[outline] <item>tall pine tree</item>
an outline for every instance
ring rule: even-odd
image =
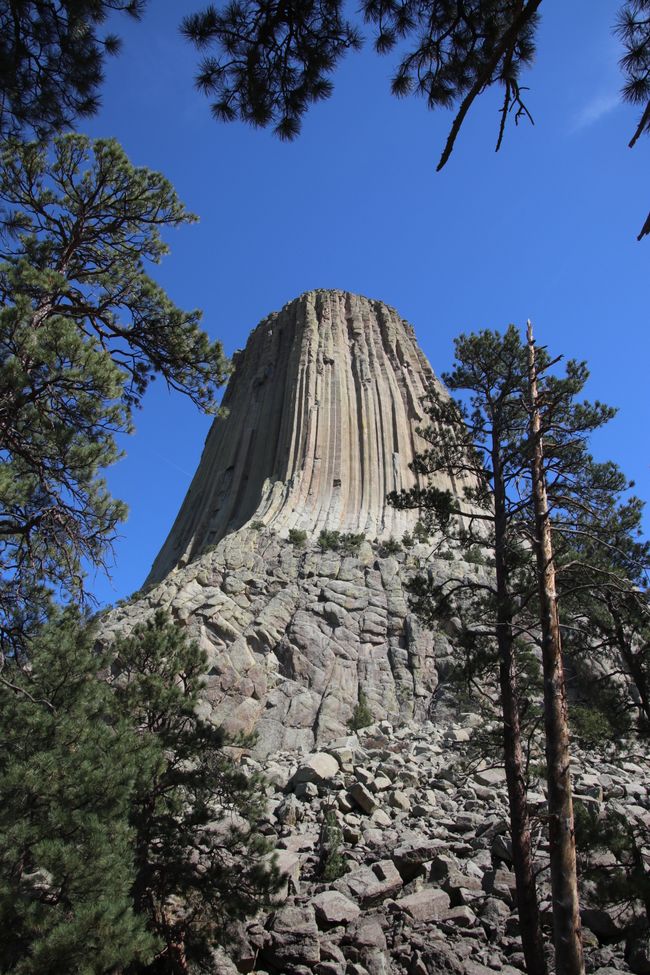
[[[421,508],[430,528],[468,551],[478,545],[494,558],[494,573],[484,573],[482,578],[455,572],[440,580],[433,575],[419,577],[414,584],[415,607],[428,619],[453,615],[465,620],[463,641],[476,654],[492,642],[498,652],[504,742],[518,891],[529,889],[522,866],[529,840],[525,827],[525,784],[522,777],[520,730],[523,707],[516,680],[521,671],[519,647],[532,644],[547,632],[548,607],[542,608],[539,581],[550,563],[539,524],[553,532],[557,566],[557,594],[544,587],[544,596],[555,613],[558,595],[572,593],[571,613],[562,623],[579,619],[583,629],[587,625],[586,604],[579,610],[580,593],[575,581],[582,568],[592,590],[598,590],[597,574],[587,558],[581,562],[574,539],[588,540],[591,547],[602,553],[618,548],[612,517],[604,518],[606,511],[624,519],[626,511],[639,510],[638,502],[625,498],[629,484],[615,465],[595,463],[588,450],[589,435],[614,415],[610,407],[578,401],[588,375],[585,364],[569,361],[562,376],[557,376],[545,350],[537,350],[535,369],[537,392],[531,400],[528,353],[516,329],[511,326],[504,335],[487,331],[457,339],[454,371],[443,377],[450,389],[469,396],[468,406],[434,393],[429,405],[430,426],[423,432],[430,448],[417,458],[413,468],[426,479],[443,471],[457,483],[461,498],[430,485],[392,496],[396,506]],[[558,972],[575,973],[581,970],[580,951],[565,952],[570,937],[579,945],[579,921],[575,907],[575,873],[565,866],[554,870],[554,907]],[[567,762],[558,769],[555,729],[546,728],[550,817],[559,821],[562,811],[558,796],[571,796]],[[552,683],[546,666],[546,712],[557,705],[566,717],[561,685],[561,657],[556,655]],[[536,939],[525,923],[522,935],[528,967]],[[545,505],[535,505],[535,491],[541,474],[546,491]],[[612,572],[600,575],[601,591],[611,591]],[[551,834],[551,856],[556,864],[559,845]],[[570,925],[565,915],[572,903]]]
[[[192,965],[210,969],[211,947],[227,937],[230,924],[268,902],[277,885],[277,872],[270,860],[268,842],[254,832],[265,796],[260,782],[237,768],[219,730],[196,717],[197,696],[205,664],[204,654],[160,614],[100,654],[93,645],[93,632],[69,611],[52,620],[29,645],[28,659],[9,658],[0,681],[0,731],[4,745],[0,761],[0,968],[9,975],[113,975],[116,971],[141,975],[176,975]]]
[[[137,914],[146,917],[148,927],[162,945],[156,957],[155,972],[170,973],[186,972],[190,963],[209,966],[211,945],[225,937],[230,920],[255,912],[278,887],[277,873],[269,861],[270,845],[254,828],[264,808],[264,791],[259,780],[245,776],[225,749],[222,731],[197,716],[198,693],[206,667],[205,653],[194,643],[188,643],[182,631],[159,612],[147,622],[136,627],[129,637],[118,639],[112,647],[115,690],[121,711],[135,726],[155,756],[154,767],[137,782],[131,802],[130,821],[135,833],[135,880],[132,893]],[[128,971],[150,971],[137,962]]]
[[[141,747],[128,718],[116,713],[114,692],[97,675],[108,659],[93,653],[86,625],[70,611],[49,624],[30,646],[29,663],[7,660],[0,689],[0,736],[3,742],[0,769],[0,970],[13,975],[49,975],[114,972],[122,969],[136,957],[144,963],[152,960],[156,945],[143,916],[137,915],[132,898],[135,834],[129,818],[135,782],[152,774],[151,756]]]
[[[0,230],[0,445],[3,461],[0,477],[0,650],[11,653],[39,610],[38,594],[45,586],[76,597],[83,596],[82,562],[100,566],[126,508],[109,495],[99,472],[117,459],[116,434],[130,431],[132,414],[155,375],[161,376],[170,387],[190,397],[202,409],[213,410],[217,388],[228,368],[219,342],[211,342],[199,326],[200,312],[179,310],[147,271],[167,253],[162,231],[193,221],[163,175],[132,165],[117,142],[72,135],[57,138],[50,153],[36,144],[5,146],[0,167],[0,198],[3,208]]]

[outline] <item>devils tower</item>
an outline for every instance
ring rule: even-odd
[[[199,467],[169,537],[155,561],[148,582],[158,582],[174,568],[193,559],[228,534],[255,520],[284,538],[293,527],[316,535],[323,529],[357,533],[380,539],[397,536],[413,526],[414,515],[397,511],[386,504],[386,494],[415,484],[409,465],[421,444],[416,429],[423,419],[422,400],[431,384],[437,381],[414,336],[413,329],[385,304],[340,291],[310,291],[262,321],[252,333],[244,351],[235,356],[235,371],[222,403],[227,416],[216,419],[207,439]]]
[[[375,718],[424,718],[430,711],[440,672],[451,652],[446,636],[424,630],[409,609],[406,586],[419,560],[430,554],[430,546],[405,547],[395,543],[416,526],[417,512],[399,512],[386,504],[387,493],[416,483],[409,464],[423,443],[417,431],[424,418],[423,400],[432,384],[438,383],[408,324],[386,304],[339,291],[307,292],[256,326],[243,352],[237,353],[221,416],[214,420],[196,473],[173,526],[152,567],[144,595],[110,617],[109,628],[128,628],[154,608],[166,608],[206,649],[210,665],[205,692],[205,706],[212,719],[233,731],[257,731],[259,751],[268,754],[281,747],[306,750],[343,733],[362,696]],[[354,553],[329,550],[318,541],[322,531],[357,535]],[[429,572],[448,572],[449,563],[428,558]],[[299,545],[291,541],[297,531],[305,534]]]
[[[247,740],[232,739],[228,757],[246,772],[261,773],[265,804],[256,827],[275,847],[283,885],[273,906],[240,926],[227,952],[215,945],[213,975],[259,972],[268,975],[519,975],[524,970],[504,770],[489,740],[497,741],[496,700],[479,677],[474,698],[449,679],[462,657],[462,619],[453,618],[432,631],[422,626],[409,607],[409,581],[425,572],[433,583],[490,586],[492,569],[414,532],[419,513],[396,511],[386,504],[386,493],[416,484],[409,463],[425,444],[419,435],[427,390],[439,385],[408,324],[384,304],[337,290],[306,293],[260,322],[239,355],[224,400],[224,414],[215,419],[190,488],[142,591],[102,620],[102,638],[108,641],[161,609],[202,646],[207,660],[201,715],[230,734],[254,732]],[[593,816],[614,814],[648,831],[648,751],[638,749],[622,769],[609,741],[600,746],[573,747],[575,796]],[[620,910],[609,914],[587,889],[582,913],[589,972],[604,975],[630,967],[636,975],[647,975],[647,934],[638,939],[632,923],[624,961]],[[528,800],[534,820],[535,866],[540,904],[550,904],[548,848],[542,827],[548,809],[542,751],[531,737]],[[441,479],[439,486],[460,494],[461,486]]]

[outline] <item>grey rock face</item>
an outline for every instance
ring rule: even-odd
[[[386,538],[412,528],[417,516],[388,508],[385,495],[416,483],[408,464],[422,444],[415,430],[423,418],[422,399],[435,378],[409,326],[394,310],[380,302],[338,291],[315,291],[304,294],[261,322],[251,335],[244,351],[235,357],[235,370],[222,403],[228,415],[216,419],[208,436],[198,470],[168,538],[153,565],[148,582],[160,582],[171,570],[192,560],[229,533],[258,520],[284,538],[293,527],[315,537],[323,528]],[[366,622],[369,635],[377,626],[381,637],[382,616],[369,611]],[[443,478],[440,486],[454,487]],[[335,614],[342,605],[334,599]]]
[[[257,730],[257,745],[249,755],[242,749],[242,769],[263,774],[268,802],[259,831],[277,841],[277,865],[285,881],[273,910],[244,924],[231,951],[237,970],[272,975],[515,975],[523,970],[503,769],[476,760],[471,738],[484,723],[480,715],[444,709],[444,677],[451,669],[460,619],[431,634],[409,613],[408,583],[418,569],[434,579],[487,580],[489,568],[463,562],[453,551],[438,559],[427,544],[394,550],[375,540],[411,528],[416,515],[399,515],[384,505],[386,491],[414,483],[407,466],[419,444],[415,428],[422,418],[420,398],[433,376],[408,327],[386,306],[339,292],[312,292],[265,321],[254,331],[228,392],[229,418],[215,423],[188,497],[152,570],[148,592],[103,619],[103,640],[132,627],[160,607],[205,648],[208,663],[202,707],[204,716],[232,732]],[[650,754],[640,744],[632,760],[621,761],[615,749],[576,754],[576,796],[595,813],[614,809],[642,828],[650,826]],[[650,972],[648,934],[634,925],[635,915],[610,914],[591,900],[588,884],[582,910],[589,972],[625,972],[624,941],[629,967],[639,975]],[[321,550],[316,540],[321,528],[367,534],[354,556]],[[549,919],[548,848],[536,825],[536,866],[543,917]],[[374,724],[351,735],[348,724],[363,695]],[[529,800],[544,816],[545,783],[533,780]],[[215,972],[230,975],[235,970],[224,951],[215,956]],[[288,539],[292,527],[308,533],[302,545]],[[335,819],[336,850],[323,825]],[[337,852],[333,874],[324,870],[327,854]]]
[[[308,753],[345,734],[362,694],[373,719],[425,719],[439,680],[453,654],[447,634],[428,632],[410,612],[406,586],[421,564],[435,576],[448,577],[451,563],[431,558],[431,546],[382,547],[386,535],[400,537],[417,523],[418,512],[398,512],[386,504],[387,492],[416,484],[408,465],[424,443],[415,431],[424,418],[422,397],[437,380],[418,347],[411,327],[384,304],[335,290],[306,293],[262,322],[252,333],[244,352],[240,354],[224,402],[228,416],[215,420],[190,490],[146,583],[146,595],[113,612],[104,623],[104,637],[128,629],[161,607],[206,649],[209,664],[204,697],[205,715],[232,733],[257,731],[259,755],[285,748]],[[317,538],[322,529],[365,536],[352,555],[320,550]],[[393,805],[407,807],[409,799],[398,790],[390,793]],[[320,784],[316,773],[303,778],[308,792]],[[375,787],[377,792],[391,784],[384,776]],[[440,486],[454,490],[459,487],[441,477]],[[477,572],[479,567],[459,564],[461,572]],[[307,534],[305,538],[288,537],[293,528]]]
[[[323,552],[312,542],[299,549],[268,531],[244,529],[225,537],[214,550],[168,576],[144,596],[112,611],[102,625],[105,640],[117,632],[126,632],[158,608],[163,608],[207,651],[208,667],[204,690],[204,714],[231,733],[258,731],[257,754],[266,755],[285,749],[308,753],[348,734],[348,725],[362,692],[374,719],[425,720],[438,684],[437,665],[453,653],[449,638],[441,632],[434,634],[420,626],[409,611],[406,586],[421,559],[433,574],[450,572],[449,561],[429,561],[430,546],[422,545],[383,558],[380,546],[363,545],[357,556],[344,556],[332,551]],[[457,562],[454,570],[474,573],[479,567]],[[370,613],[376,622],[370,634],[366,624]],[[403,797],[391,792],[395,804]]]

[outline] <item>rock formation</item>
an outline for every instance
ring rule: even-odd
[[[216,419],[207,438],[201,462],[169,536],[152,567],[148,583],[159,582],[176,566],[186,564],[230,533],[251,522],[261,522],[284,538],[293,527],[317,536],[321,529],[365,534],[368,538],[398,536],[413,526],[416,516],[387,507],[386,494],[415,483],[408,466],[421,442],[415,430],[423,418],[422,399],[436,377],[418,346],[412,328],[384,303],[337,291],[307,292],[261,322],[252,333],[244,351],[235,356],[235,371],[222,403],[227,415]]]
[[[263,321],[252,333],[244,352],[240,354],[223,403],[228,415],[215,420],[188,495],[147,580],[146,596],[111,614],[105,630],[129,628],[153,608],[165,607],[207,651],[209,666],[204,703],[213,720],[234,731],[257,731],[259,755],[281,748],[309,749],[343,733],[362,696],[375,718],[426,718],[451,647],[445,634],[427,632],[410,612],[405,586],[420,560],[430,555],[431,545],[385,545],[385,540],[415,526],[418,512],[398,512],[386,505],[386,492],[415,483],[408,465],[422,444],[416,431],[423,418],[422,400],[435,378],[408,325],[388,306],[342,292],[310,291]],[[364,535],[365,540],[354,554],[322,550],[317,541],[321,529]],[[292,527],[307,532],[304,548],[286,540]],[[431,573],[449,573],[448,561],[427,559]]]
[[[309,756],[278,752],[261,762],[244,755],[243,768],[266,775],[268,804],[261,830],[275,841],[285,882],[276,909],[241,926],[228,958],[221,954],[213,975],[236,975],[239,971],[283,975],[522,975],[525,969],[520,940],[504,769],[481,757],[473,737],[485,730],[483,717],[463,711],[455,722],[447,719],[395,726],[385,721],[324,745],[323,751]],[[613,742],[583,750],[573,742],[575,802],[594,817],[620,815],[643,836],[650,827],[647,747],[628,741],[624,758]],[[648,974],[650,945],[638,921],[643,912],[639,905],[604,906],[594,895],[593,885],[585,883],[582,893],[583,938],[589,975]],[[547,817],[546,785],[532,770],[528,799],[533,813],[536,868],[544,929],[550,943],[551,907],[545,822]],[[611,869],[616,862],[611,852],[592,851],[591,864]],[[338,831],[332,840],[323,830],[325,815],[334,816]],[[326,871],[333,852],[341,870]]]
[[[453,626],[429,633],[409,611],[407,585],[414,571],[425,569],[435,580],[486,575],[490,568],[464,562],[459,552],[388,539],[414,527],[416,514],[398,514],[384,503],[387,491],[414,483],[408,464],[417,448],[422,398],[434,377],[408,326],[386,305],[343,293],[311,291],[259,324],[239,358],[224,402],[229,414],[215,421],[191,488],[142,593],[103,619],[103,638],[128,629],[161,606],[206,649],[208,664],[203,706],[205,716],[229,730],[257,731],[256,747],[237,751],[243,769],[266,776],[267,811],[257,828],[274,842],[285,884],[274,910],[242,924],[229,953],[216,949],[213,974],[311,975],[520,975],[525,967],[520,945],[503,768],[477,751],[474,730],[498,737],[498,726],[485,728],[485,717],[450,708],[441,689],[454,658]],[[576,803],[595,816],[615,812],[641,831],[650,828],[650,780],[647,748],[637,743],[624,761],[613,742],[599,752],[575,750]],[[650,946],[629,905],[612,913],[597,903],[587,883],[582,917],[589,973],[607,975],[631,969],[638,975],[650,973]],[[544,754],[532,752],[530,792],[543,923],[550,926],[545,785],[534,770]],[[317,540],[321,529],[364,534],[351,551],[333,551]],[[355,735],[348,726],[360,701],[375,721]],[[617,865],[609,853],[600,853],[603,866]]]
[[[154,608],[165,608],[206,649],[209,665],[204,694],[206,713],[230,731],[258,732],[257,754],[269,754],[280,748],[310,750],[317,744],[343,734],[362,695],[375,718],[425,718],[431,706],[441,672],[450,664],[451,646],[444,632],[433,634],[421,626],[409,609],[405,586],[419,559],[427,555],[431,546],[420,545],[388,555],[379,546],[364,542],[355,555],[320,550],[312,539],[301,549],[267,531],[245,528],[224,538],[214,549],[169,576],[138,599],[112,612],[104,624],[104,632],[129,629]],[[429,567],[432,573],[448,573],[450,563],[436,558]],[[466,571],[477,571],[482,567],[468,566]]]

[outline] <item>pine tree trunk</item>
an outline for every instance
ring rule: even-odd
[[[650,691],[646,671],[643,665],[643,661],[632,652],[622,648],[622,656],[632,678],[636,690],[639,696],[640,702],[639,710],[641,711],[646,724],[650,726]],[[619,645],[624,647],[624,643]]]
[[[528,975],[547,975],[532,855],[532,848],[521,736],[516,662],[512,625],[512,612],[507,583],[505,553],[506,533],[505,492],[498,455],[499,445],[495,443],[493,454],[495,511],[495,568],[497,589],[496,627],[499,658],[499,675],[502,712],[504,756],[509,805],[513,861],[516,884],[522,946]]]
[[[550,860],[556,971],[558,975],[584,975],[584,961],[581,936],[570,764],[568,713],[562,659],[560,627],[556,595],[555,572],[543,457],[543,447],[538,399],[536,360],[532,326],[528,321],[528,347],[531,439],[532,445],[532,483],[535,524],[535,545],[539,591],[543,665],[546,750],[548,787]]]
[[[630,644],[632,638],[631,634],[626,634],[625,630],[618,615],[617,610],[611,599],[606,599],[607,607],[612,618],[618,648],[624,663],[628,670],[640,699],[639,709],[646,721],[650,726],[650,688],[643,658],[632,650]]]

